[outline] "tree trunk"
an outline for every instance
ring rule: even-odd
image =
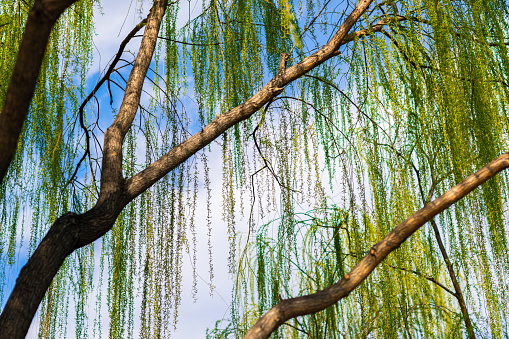
[[[0,331],[2,338],[21,339],[25,337],[30,325],[39,305],[54,277],[63,263],[66,257],[75,250],[80,227],[80,223],[79,216],[73,213],[67,213],[56,220],[28,262],[22,269],[18,278],[15,286],[0,317]]]

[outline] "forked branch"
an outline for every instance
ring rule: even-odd
[[[244,339],[266,338],[286,321],[292,318],[317,312],[327,308],[346,296],[364,281],[386,256],[400,246],[403,242],[423,225],[465,196],[473,190],[503,170],[509,167],[509,153],[505,153],[476,172],[435,200],[429,203],[397,226],[384,238],[370,249],[367,255],[347,274],[335,284],[321,291],[308,295],[284,300],[268,311],[264,316],[260,318],[248,332]]]

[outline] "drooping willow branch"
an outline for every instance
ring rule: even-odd
[[[295,317],[318,312],[332,305],[341,299],[346,297],[366,279],[376,267],[386,256],[397,248],[423,225],[491,178],[503,170],[509,167],[509,153],[505,153],[476,172],[435,200],[428,204],[395,227],[388,235],[370,249],[367,255],[347,274],[335,284],[321,291],[311,294],[281,301],[256,322],[246,335],[244,339],[266,338],[287,320]]]

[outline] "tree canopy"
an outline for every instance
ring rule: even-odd
[[[200,2],[201,13],[184,21],[180,11],[188,2],[157,0],[137,3],[151,8],[147,17],[140,17],[101,76],[91,82],[94,23],[101,2],[86,0],[1,1],[0,6],[0,72],[9,76],[0,77],[0,209],[0,261],[5,268],[26,263],[0,318],[0,331],[15,339],[24,337],[40,303],[39,337],[60,338],[74,321],[74,337],[149,338],[167,337],[177,320],[182,288],[183,255],[210,262],[209,279],[215,279],[211,258],[197,258],[197,246],[206,245],[211,253],[212,214],[221,213],[228,230],[229,254],[228,265],[236,280],[230,323],[220,323],[207,334],[212,337],[265,337],[274,331],[274,337],[361,338],[375,337],[502,338],[509,336],[508,182],[505,174],[494,176],[508,166],[509,104],[509,13],[507,1],[466,0],[462,1],[369,1],[213,0]],[[210,173],[211,160],[221,157],[222,173]],[[326,289],[312,307],[313,298],[291,299]],[[210,202],[221,194],[223,211],[212,210]],[[257,222],[276,210],[281,218],[269,223]],[[212,191],[211,182],[222,180],[222,192]],[[239,241],[239,230],[248,230],[247,242]],[[128,53],[126,46],[136,44],[136,53]]]

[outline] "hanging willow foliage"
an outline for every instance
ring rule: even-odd
[[[404,1],[373,2],[345,39],[339,54],[297,79],[253,116],[231,127],[221,138],[223,219],[227,225],[230,248],[228,265],[236,279],[230,324],[218,324],[209,337],[241,336],[259,317],[282,298],[311,293],[329,286],[350,270],[370,246],[411,213],[508,149],[509,53],[508,3],[504,1]],[[267,80],[322,47],[356,5],[326,1],[254,0],[204,0],[201,14],[181,26],[178,2],[168,4],[148,78],[152,84],[123,143],[123,176],[132,177],[211,122],[257,93]],[[212,246],[212,196],[211,183],[221,176],[210,171],[217,149],[210,146],[176,168],[124,208],[112,230],[95,243],[79,249],[69,256],[48,290],[40,310],[38,335],[43,338],[133,338],[167,338],[176,324],[181,297],[184,255],[196,266],[197,246],[208,245],[209,278],[213,283]],[[502,338],[508,336],[508,280],[507,178],[501,175],[448,210],[393,254],[351,297],[315,315],[290,321],[274,337],[356,338],[361,337],[429,337],[452,338],[471,336]],[[1,272],[18,267],[33,252],[53,221],[68,211],[83,213],[94,206],[99,195],[103,135],[116,113],[132,62],[124,55],[113,62],[114,72],[107,72],[102,93],[86,86],[92,51],[94,0],[81,0],[67,11],[54,28],[30,111],[9,174],[0,187],[1,210],[0,237]],[[0,74],[11,73],[30,1],[0,1]],[[467,325],[447,267],[454,268],[472,325]],[[246,248],[238,251],[240,227],[251,231]],[[281,214],[279,221],[260,226],[257,222],[276,212]],[[0,100],[3,104],[9,77],[0,77]],[[132,39],[148,22],[143,19],[125,41]],[[304,217],[295,213],[301,205],[314,210]],[[110,97],[104,100],[85,99],[90,92]],[[193,267],[191,293],[196,294],[197,273]],[[200,211],[205,211],[205,220],[196,220]]]
[[[397,14],[391,6],[381,6],[371,12],[371,20],[393,20],[376,33],[347,45],[340,62],[325,65],[301,80],[303,88],[313,90],[300,94],[314,111],[314,128],[323,147],[321,153],[330,178],[339,177],[332,188],[343,195],[335,208],[315,210],[296,219],[288,216],[258,229],[255,239],[247,244],[238,262],[233,300],[231,324],[218,323],[209,334],[213,337],[235,333],[236,337],[243,335],[258,318],[283,299],[316,292],[336,282],[363,257],[367,250],[401,221],[428,202],[507,149],[508,109],[507,48],[509,40],[507,3],[503,1],[427,2],[405,2],[396,3]],[[508,292],[507,223],[507,181],[499,178],[487,183],[480,189],[436,219],[437,232],[430,226],[415,235],[388,259],[348,298],[322,312],[286,322],[274,337],[353,338],[380,337],[421,337],[452,338],[471,336],[501,338],[507,337]],[[460,293],[466,296],[466,309],[472,322],[471,329],[467,328],[448,270],[449,260],[459,280]],[[289,219],[293,221],[292,232],[299,235],[297,244],[289,243],[281,232],[289,227],[284,222]],[[450,259],[445,260],[436,238],[443,237]]]

